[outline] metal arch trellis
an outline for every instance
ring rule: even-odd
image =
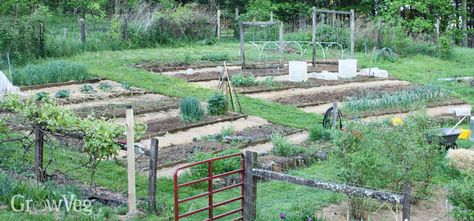
[[[283,47],[281,47],[278,41],[250,41],[249,43],[257,50],[259,59],[262,59],[264,51],[268,50],[268,46],[275,46],[279,50],[285,51],[286,48],[292,45],[295,45],[299,51],[299,53],[302,57],[306,53],[308,49],[312,47],[313,43],[309,41],[284,41]],[[344,58],[344,49],[341,43],[335,42],[315,42],[314,44],[321,50],[323,59],[325,62],[327,59],[328,52],[331,47],[335,46],[340,49],[340,58]],[[238,54],[240,57],[240,50]]]

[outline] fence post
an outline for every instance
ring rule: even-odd
[[[217,39],[220,39],[221,35],[221,18],[220,20],[221,14],[220,9],[218,9],[217,12]]]
[[[150,156],[150,164],[149,173],[148,194],[148,205],[151,211],[155,213],[157,212],[156,207],[156,185],[158,157],[158,149],[159,143],[158,139],[154,138],[151,139]]]
[[[127,39],[128,41],[128,17],[126,12],[124,15],[123,21],[122,34],[122,39],[126,41]]]
[[[280,52],[280,65],[283,69],[284,65],[284,26],[283,22],[280,22],[279,38]]]
[[[43,155],[44,139],[44,135],[43,133],[41,124],[37,124],[34,126],[35,142],[35,152],[34,150],[35,158],[35,177],[37,182],[44,182],[45,174],[44,175],[43,160]]]
[[[316,31],[317,31],[316,28],[317,24],[316,17],[316,7],[313,7],[312,10],[312,64],[314,68],[316,65]]]
[[[376,49],[380,49],[381,48],[382,38],[382,33],[381,29],[382,23],[382,19],[380,18],[378,18],[377,27],[377,42]]]
[[[45,55],[45,46],[44,29],[44,23],[42,22],[40,23],[39,34],[39,44],[40,54],[43,58]]]
[[[271,11],[270,14],[270,21],[274,22],[272,21],[274,21],[273,15],[273,11]]]
[[[135,171],[135,155],[134,132],[134,123],[133,110],[131,106],[128,106],[126,112],[127,132],[126,130],[127,138],[127,162],[128,184],[128,210],[127,217],[134,217],[137,212],[136,206]]]
[[[411,203],[411,186],[407,183],[405,183],[403,187],[403,203],[402,201],[403,209],[402,221],[410,221]]]
[[[9,71],[10,81],[13,85],[14,83],[12,77],[12,66],[10,60],[10,54],[8,50],[6,53],[6,54]]]
[[[436,26],[435,24],[436,32],[436,41],[438,41],[440,36],[440,18],[436,18]]]
[[[115,4],[114,11],[115,16],[118,16],[120,13],[120,0],[115,0]]]
[[[256,205],[257,183],[257,177],[253,175],[252,170],[253,172],[254,165],[257,161],[258,156],[256,152],[246,151],[244,161],[245,166],[244,193],[244,221],[252,221],[256,220]]]
[[[239,9],[237,6],[235,9],[235,17],[237,18],[239,15]]]
[[[86,43],[86,35],[85,22],[83,18],[80,18],[80,31],[81,41],[83,44],[84,49],[85,49]]]
[[[240,48],[242,63],[242,68],[245,68],[245,58],[244,41],[244,27],[242,22],[239,22],[240,38]]]
[[[351,31],[350,39],[351,43],[350,47],[351,51],[351,57],[354,58],[355,44],[355,13],[353,9],[351,9],[350,13],[350,33]]]

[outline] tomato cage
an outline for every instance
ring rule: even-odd
[[[181,220],[187,217],[203,212],[208,211],[208,215],[206,220],[211,221],[220,219],[231,215],[240,213],[240,216],[231,220],[243,220],[244,196],[244,176],[245,172],[244,167],[244,161],[243,154],[239,153],[209,159],[183,166],[177,169],[174,174],[174,205],[175,221]],[[184,170],[188,169],[197,168],[195,167],[206,168],[205,177],[192,180],[179,184],[179,173]],[[240,159],[240,168],[218,174],[214,174],[214,163],[221,161],[235,159]],[[207,183],[207,191],[182,199],[179,198],[179,190],[186,187],[191,188],[191,186],[202,184],[203,183]],[[180,214],[179,205],[185,203],[201,199],[207,197],[208,199],[207,206]],[[223,179],[233,174],[240,174],[241,181],[219,188],[214,188],[214,181]],[[239,196],[226,199],[216,203],[214,196],[218,193],[240,187],[240,191]],[[237,209],[233,209],[229,211],[215,215],[215,209],[238,201],[242,201],[240,205]]]

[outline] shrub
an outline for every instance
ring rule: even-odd
[[[449,203],[454,206],[452,213],[455,219],[456,220],[463,221],[474,220],[474,174],[465,175],[451,181],[448,186],[449,193],[448,194]]]
[[[257,84],[257,83],[254,77],[250,75],[251,76],[244,76],[243,74],[239,74],[231,77],[233,85],[236,87],[240,87],[253,86]]]
[[[272,135],[272,141],[273,147],[272,152],[273,154],[278,156],[289,157],[294,156],[298,154],[304,153],[304,148],[297,145],[293,144],[280,134],[276,133]]]
[[[311,141],[315,141],[322,140],[327,141],[331,139],[331,131],[327,129],[320,125],[316,125],[316,126],[310,129],[309,140]]]
[[[208,110],[209,114],[214,115],[222,115],[226,113],[226,100],[225,96],[221,93],[215,93],[209,98],[208,103]]]
[[[452,49],[453,45],[452,41],[448,35],[442,35],[439,39],[438,51],[439,57],[446,60],[451,58],[452,56]]]
[[[85,80],[90,78],[90,74],[82,64],[74,63],[66,61],[60,60],[51,60],[47,62],[42,64],[32,64],[28,65],[23,68],[16,71],[12,75],[14,84],[23,86],[28,85],[37,85],[51,83],[65,82],[73,80]]]
[[[70,90],[64,89],[63,90],[59,90],[55,95],[56,98],[66,98],[70,97]]]
[[[180,113],[181,119],[185,122],[197,122],[202,120],[204,116],[204,110],[199,101],[194,97],[185,97],[180,100],[179,109],[180,107]]]

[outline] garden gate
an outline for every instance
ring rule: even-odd
[[[177,169],[174,174],[174,199],[175,203],[174,205],[175,221],[177,221],[181,219],[201,212],[208,211],[208,221],[217,220],[240,212],[241,216],[233,220],[243,220],[244,204],[244,173],[245,175],[243,155],[239,153],[210,159],[183,166]],[[203,178],[198,179],[180,184],[178,178],[178,173],[183,170],[192,168],[198,166],[207,166],[207,176]],[[241,163],[241,167],[235,170],[218,174],[214,174],[213,166],[213,162],[225,160],[231,158],[240,158]],[[178,189],[187,187],[204,182],[208,182],[208,188],[207,192],[182,199],[179,199]],[[204,197],[208,197],[208,206],[182,214],[179,213],[179,204],[202,198]],[[241,182],[217,189],[214,189],[214,180],[228,176],[234,174],[241,174]],[[231,189],[240,187],[241,189],[240,196],[216,203],[214,203],[213,195]],[[214,209],[221,206],[241,200],[241,206],[237,209],[232,210],[218,215],[214,215]]]

